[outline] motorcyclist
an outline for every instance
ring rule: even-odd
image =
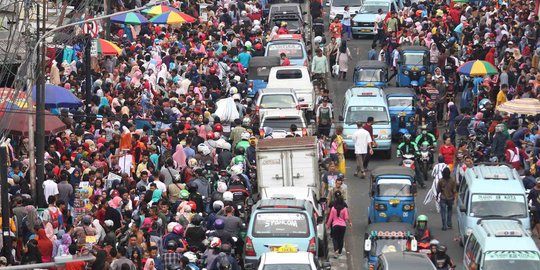
[[[189,183],[188,186],[191,185],[196,185],[197,187],[197,192],[200,193],[203,204],[202,208],[206,213],[210,212],[210,197],[212,190],[212,186],[210,181],[206,178],[204,174],[203,169],[199,168],[195,170],[195,172],[196,178]]]
[[[195,159],[198,161],[198,165],[202,167],[203,166],[208,162],[213,162],[213,159],[211,154],[211,150],[208,145],[202,143],[198,145],[197,148],[198,153],[195,155]]]
[[[199,185],[193,181],[192,181],[187,184],[187,188],[189,192],[189,200],[194,202],[197,206],[196,209],[192,208],[192,212],[195,213],[202,213],[204,210],[203,206],[204,204],[203,194],[202,194],[198,191]]]
[[[215,220],[217,219],[217,215],[222,208],[224,207],[224,203],[220,200],[215,200],[212,205],[212,210],[214,210],[210,213],[209,214],[207,218],[207,225],[206,223],[207,230],[211,230],[215,229],[214,226]]]
[[[214,191],[217,186],[217,181],[219,180],[219,176],[218,175],[214,169],[215,167],[213,163],[211,162],[206,162],[204,165],[204,169],[203,174],[204,178],[208,180],[211,184],[212,188]]]
[[[249,145],[246,149],[246,153],[247,163],[251,171],[252,170],[256,170],[256,148],[257,140],[255,136],[250,136],[249,141]]]
[[[429,255],[428,255],[430,259],[437,253],[437,248],[439,244],[440,244],[438,240],[434,239],[430,241],[430,251]]]
[[[203,242],[206,238],[205,230],[202,226],[203,216],[196,214],[192,218],[191,223],[187,227],[185,231],[185,238],[188,244],[190,250],[204,251],[204,246]]]
[[[209,267],[213,265],[215,259],[218,258],[221,251],[220,248],[222,244],[221,238],[217,237],[211,237],[210,239],[209,237],[210,243],[208,249],[204,252],[203,257],[204,261],[206,265],[206,269],[210,270],[214,270]]]
[[[420,249],[429,249],[430,247],[430,243],[432,239],[432,236],[429,230],[427,225],[428,223],[428,217],[425,215],[419,215],[416,220],[415,223],[415,237],[417,241],[419,250]]]
[[[166,251],[161,254],[161,258],[163,263],[163,269],[167,270],[174,266],[177,261],[178,263],[181,259],[183,250],[177,252],[178,246],[178,242],[174,240],[167,240],[169,241],[164,242],[164,246],[165,250]]]
[[[217,146],[216,152],[218,156],[217,160],[218,162],[218,166],[220,170],[225,170],[230,165],[233,158],[233,154],[231,152],[231,144],[227,142],[223,139],[219,139],[216,143],[216,148]]]
[[[437,248],[437,252],[433,255],[431,259],[437,270],[449,270],[455,268],[455,265],[449,256],[446,254],[447,248],[445,245],[438,245]]]
[[[245,149],[242,147],[240,147],[235,149],[235,153],[236,155],[232,159],[230,165],[231,167],[235,165],[239,165],[242,167],[242,171],[245,168],[247,168],[247,162],[246,158],[244,154],[245,153]]]
[[[214,231],[210,232],[209,235],[211,237],[217,237],[222,240],[220,241],[223,243],[227,243],[231,245],[232,245],[236,244],[232,236],[229,232],[224,231],[225,225],[225,221],[221,218],[219,218],[214,221],[213,228],[214,226]]]
[[[415,137],[415,142],[417,146],[422,145],[423,142],[426,141],[428,142],[431,148],[433,148],[433,149],[437,147],[437,140],[435,136],[427,130],[427,125],[422,125],[421,128],[421,133]]]
[[[177,268],[175,269],[188,270],[200,270],[200,269],[197,265],[198,258],[196,254],[193,252],[189,251],[184,253],[181,260],[180,261],[180,266]]]
[[[416,143],[412,141],[411,140],[412,135],[409,133],[405,133],[403,136],[403,140],[399,145],[397,148],[397,157],[401,157],[406,154],[411,154],[416,156],[418,152],[418,148]]]
[[[171,232],[166,235],[163,239],[163,247],[169,250],[170,245],[170,241],[174,241],[176,245],[177,246],[173,249],[174,251],[183,252],[185,251],[185,243],[183,237],[184,231],[184,227],[176,222]]]
[[[249,143],[250,133],[246,131],[245,131],[241,133],[241,141],[239,141],[236,145],[235,150],[240,149],[238,148],[243,148],[244,152],[245,152],[247,148],[248,148],[250,144]]]
[[[252,189],[251,184],[248,177],[243,173],[243,167],[239,165],[235,165],[230,168],[231,180],[229,184],[228,185],[230,190],[231,188],[231,183],[233,183],[233,178],[237,178],[234,180],[239,180],[243,185],[249,192],[250,193],[252,193]]]

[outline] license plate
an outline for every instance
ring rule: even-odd
[[[297,252],[297,248],[293,246],[281,246],[279,247],[271,247],[271,251],[273,252],[286,253],[295,253]]]
[[[398,115],[401,116],[406,116],[406,113],[404,112],[399,112]]]
[[[372,30],[370,29],[361,29],[361,32],[372,32]]]
[[[400,200],[396,199],[392,199],[388,202],[390,202],[390,204],[396,204],[400,203]]]

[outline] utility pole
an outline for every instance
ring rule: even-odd
[[[85,37],[86,44],[85,49],[84,68],[85,66],[85,102],[87,106],[89,106],[91,101],[92,95],[91,63],[91,54],[92,38],[90,34],[86,34]]]
[[[44,155],[45,151],[45,96],[45,84],[43,71],[45,71],[45,51],[46,49],[45,44],[37,44],[42,47],[37,53],[37,61],[36,65],[37,69],[36,96],[36,134],[35,138],[36,148],[36,174],[37,180],[36,184],[37,202],[38,207],[46,207],[43,189],[41,188],[45,179]],[[43,19],[41,20],[42,26],[41,30],[39,24],[41,24],[38,19],[38,40],[40,39],[40,30],[45,31],[47,10],[46,8],[47,0],[43,0]],[[39,6],[38,8],[38,18],[39,20]]]
[[[0,146],[0,178],[1,192],[2,218],[3,216],[2,223],[3,251],[3,256],[6,257],[8,262],[12,262],[11,254],[12,248],[12,242],[10,234],[10,229],[9,222],[10,224],[9,212],[10,208],[8,198],[8,185],[7,181],[8,165],[8,147],[4,141]]]
[[[35,130],[33,113],[28,114],[28,128],[29,132],[28,136],[29,144],[29,165],[28,171],[30,175],[31,194],[32,198],[37,199],[36,186],[36,178],[35,155],[35,150],[34,152],[35,144],[35,137],[34,130]],[[24,28],[25,26],[24,34],[26,38],[27,44],[27,51],[30,58],[27,62],[28,67],[31,67],[33,54],[29,53],[32,51],[32,41],[31,37],[29,20],[31,16],[32,10],[32,4],[31,0],[25,0],[24,7],[25,12],[24,17]],[[37,68],[35,71],[29,68],[26,75],[27,81],[27,105],[32,111],[33,105],[33,95],[29,92],[33,85],[31,73],[33,72],[37,72]],[[39,11],[39,5],[38,8]]]
[[[104,19],[105,25],[104,24],[105,32],[106,36],[104,37],[108,40],[110,40],[111,32],[111,23],[110,19]],[[112,9],[111,4],[112,4],[110,0],[104,0],[104,9],[105,15],[108,15],[112,13]]]

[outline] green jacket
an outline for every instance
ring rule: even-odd
[[[400,157],[402,153],[407,154],[415,154],[418,152],[418,148],[416,143],[411,141],[411,142],[408,143],[404,142],[400,143],[398,147],[397,148],[397,156]]]
[[[428,141],[430,145],[431,146],[436,147],[437,145],[437,140],[434,135],[429,132],[424,135],[425,134],[420,134],[416,137],[415,142],[416,145],[419,146],[425,141]],[[423,137],[425,136],[426,138]]]

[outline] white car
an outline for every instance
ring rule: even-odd
[[[312,253],[304,251],[297,251],[294,246],[285,245],[279,248],[278,248],[276,252],[267,252],[262,254],[258,267],[256,269],[260,270],[287,270],[291,269],[300,270],[327,270],[331,269],[330,263],[324,261],[321,266]],[[244,269],[255,269],[252,264],[246,264]]]
[[[278,109],[274,110],[268,110],[261,116],[260,127],[261,131],[259,132],[264,132],[264,127],[272,128],[272,138],[276,139],[281,138],[285,138],[289,135],[293,135],[290,128],[292,124],[296,125],[297,129],[294,135],[296,136],[305,137],[310,135],[310,131],[308,129],[308,123],[304,117],[304,113],[300,110],[292,109]]]

